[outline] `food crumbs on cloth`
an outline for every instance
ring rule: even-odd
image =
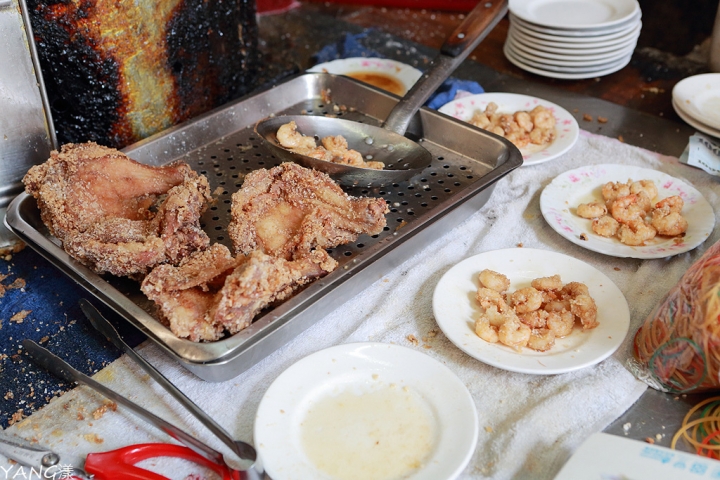
[[[18,312],[10,318],[10,322],[22,323],[25,318],[33,311],[31,310],[20,310],[22,311]]]
[[[622,270],[618,267],[614,267],[615,272],[616,271],[619,271]]]
[[[515,245],[519,248],[521,248],[525,245],[522,243],[518,243]]]
[[[592,122],[593,121],[593,117],[589,114],[585,113],[584,115],[583,113],[583,120],[586,121]]]
[[[83,437],[85,440],[92,443],[101,444],[105,441],[104,440],[94,433],[90,433],[92,434],[84,434]]]
[[[486,432],[489,433],[493,433],[494,430],[493,429],[491,426],[486,426],[485,429]]]
[[[100,419],[108,410],[115,411],[117,410],[117,404],[114,402],[107,402],[102,405],[92,412],[92,417],[96,420]]]
[[[624,139],[622,135],[619,135],[617,138],[619,141],[624,143]]]
[[[12,391],[8,391],[3,398],[6,400],[9,400],[14,398],[14,393]]]
[[[409,342],[415,346],[416,346],[419,344],[418,339],[412,334],[410,334],[406,337]]]

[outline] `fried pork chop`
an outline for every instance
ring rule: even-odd
[[[27,192],[36,198],[44,222],[52,234],[62,242],[64,248],[71,256],[99,273],[107,272],[120,276],[141,277],[157,265],[165,263],[175,264],[194,251],[206,248],[210,238],[200,229],[199,219],[211,198],[207,179],[194,172],[186,163],[176,163],[161,167],[148,166],[134,161],[121,152],[91,142],[83,144],[64,144],[59,152],[53,151],[49,160],[30,169],[23,180]]]
[[[257,249],[276,257],[287,259],[302,258],[314,249],[326,249],[355,241],[359,235],[365,233],[372,235],[380,233],[386,225],[387,204],[382,198],[358,197],[349,196],[326,174],[291,163],[284,163],[269,170],[265,169],[256,170],[247,175],[241,189],[232,195],[231,221],[228,230],[236,252],[246,254]]]
[[[163,317],[169,324],[171,331],[176,335],[196,342],[218,340],[226,332],[233,334],[247,327],[261,310],[272,303],[286,299],[301,286],[334,270],[338,263],[323,250],[317,250],[300,259],[290,261],[269,256],[259,251],[234,258],[226,247],[220,244],[214,244],[206,250],[194,253],[182,261],[179,266],[163,265],[157,267],[144,278],[141,287],[142,292],[157,304]]]

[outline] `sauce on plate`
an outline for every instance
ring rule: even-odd
[[[400,96],[403,96],[406,92],[404,85],[396,78],[381,72],[369,72],[362,71],[358,72],[353,72],[345,74],[345,75],[385,90]]]
[[[348,389],[334,395],[325,395],[310,406],[300,426],[300,437],[305,454],[315,467],[339,480],[386,480],[403,478],[421,468],[434,447],[436,434],[435,419],[430,408],[418,393],[409,388],[395,385],[387,385],[360,394],[355,390]]]

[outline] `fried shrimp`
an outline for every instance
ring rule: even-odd
[[[571,300],[571,311],[581,322],[583,330],[593,329],[599,324],[597,321],[597,307],[594,300],[591,296],[582,294],[577,296]]]
[[[542,306],[542,294],[536,289],[532,287],[527,287],[515,291],[511,296],[511,303],[517,313],[525,313],[537,310]]]
[[[661,209],[666,210],[670,213],[680,213],[684,206],[684,202],[681,197],[676,195],[668,197],[656,203],[655,206],[656,209]]]
[[[506,302],[504,297],[498,292],[489,288],[483,287],[479,287],[476,293],[476,300],[482,307],[486,309],[494,307],[502,313],[510,309]]]
[[[575,317],[569,309],[558,312],[552,312],[549,316],[547,322],[547,327],[554,332],[556,338],[562,338],[572,333],[575,322]]]
[[[602,186],[601,192],[603,199],[608,203],[614,202],[617,198],[624,197],[631,194],[629,185],[624,183],[617,182],[608,182]]]
[[[504,275],[488,269],[485,269],[477,276],[482,286],[496,291],[500,293],[507,291],[510,286],[510,280]]]
[[[600,202],[594,201],[596,202],[585,203],[578,205],[577,210],[577,215],[583,218],[589,219],[593,219],[601,217],[607,214],[607,206]]]
[[[279,142],[286,148],[308,150],[315,149],[317,145],[314,138],[302,135],[297,130],[296,122],[292,121],[281,126],[277,131],[276,136]]]
[[[541,291],[550,291],[561,290],[563,286],[562,281],[560,275],[554,275],[549,277],[543,277],[532,280],[531,285],[534,288]]]
[[[498,331],[491,325],[487,317],[481,315],[476,319],[475,324],[475,332],[477,336],[486,341],[490,343],[497,343],[499,339],[498,335]]]
[[[546,351],[553,347],[555,343],[555,335],[554,331],[548,328],[542,328],[540,329],[533,329],[527,343],[527,347],[537,351]]]
[[[688,226],[687,220],[678,212],[670,212],[666,209],[655,209],[652,213],[651,225],[656,229],[658,234],[662,235],[673,236],[681,235],[687,230]]]
[[[650,201],[654,200],[657,196],[658,192],[657,188],[652,180],[641,180],[637,181],[629,181],[629,188],[631,194],[638,194],[643,191]]]
[[[610,210],[612,217],[619,222],[625,224],[631,223],[643,219],[645,212],[643,208],[638,203],[638,196],[634,194],[632,194],[618,198],[611,205]]]
[[[530,338],[531,332],[530,327],[522,323],[516,316],[515,318],[509,319],[498,329],[498,338],[500,342],[515,349],[515,350],[520,351],[522,347],[526,346]]]
[[[630,246],[642,246],[648,241],[653,239],[657,235],[657,230],[651,225],[646,224],[641,218],[629,223],[621,225],[618,231],[618,238],[623,243]]]
[[[614,217],[607,215],[602,216],[602,217],[594,219],[591,225],[593,232],[604,237],[613,237],[616,235],[620,225],[618,221],[613,218]]]
[[[476,299],[482,308],[475,320],[474,329],[476,335],[487,342],[504,344],[520,352],[525,347],[542,352],[552,349],[557,338],[565,337],[573,333],[576,321],[580,323],[585,331],[594,328],[598,325],[597,316],[597,307],[586,284],[579,282],[570,282],[564,285],[559,274],[532,279],[530,287],[521,288],[513,292],[507,290],[511,281],[504,275],[498,272],[485,269],[479,275],[481,286],[477,291]],[[492,284],[502,292],[487,287]]]

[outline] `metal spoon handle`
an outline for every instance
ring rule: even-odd
[[[93,326],[97,330],[113,343],[116,347],[124,352],[133,360],[150,376],[158,383],[176,400],[180,403],[230,449],[242,459],[255,461],[257,456],[255,448],[244,442],[234,440],[228,432],[215,421],[173,384],[159,371],[131,348],[122,338],[114,327],[90,302],[84,299],[80,299],[79,303],[82,310]]]
[[[56,376],[66,381],[85,385],[93,389],[109,399],[125,407],[137,415],[169,435],[192,450],[218,464],[224,465],[223,455],[166,421],[136,404],[123,396],[99,383],[86,375],[76,370],[63,360],[31,340],[26,339],[21,343],[34,362]]]
[[[413,116],[417,111],[437,89],[499,22],[508,11],[508,0],[495,0],[485,1],[481,0],[445,42],[441,48],[440,52],[432,61],[423,75],[393,109],[383,124],[383,128],[404,135]]]

